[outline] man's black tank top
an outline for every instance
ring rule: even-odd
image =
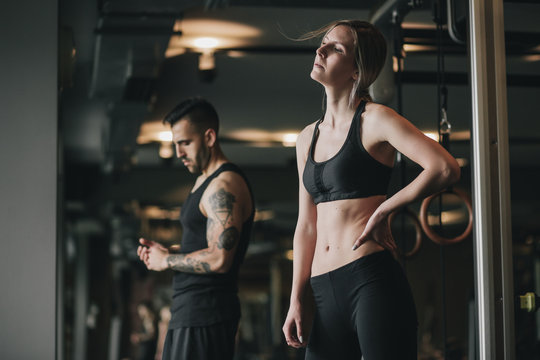
[[[208,247],[206,235],[207,218],[200,212],[199,205],[204,192],[212,180],[224,171],[233,171],[242,176],[250,192],[252,203],[252,212],[250,216],[242,226],[239,243],[235,253],[233,263],[229,271],[223,274],[195,274],[180,272],[175,272],[173,280],[173,298],[171,306],[171,315],[170,328],[201,326],[205,326],[226,320],[240,318],[240,305],[237,294],[237,280],[239,268],[245,256],[252,228],[255,210],[252,191],[246,177],[236,165],[226,162],[207,178],[196,190],[189,194],[181,209],[180,221],[183,228],[181,247],[180,253],[190,253]]]
[[[376,195],[386,195],[392,172],[392,168],[385,165],[374,159],[367,151],[362,144],[360,131],[361,127],[361,116],[365,108],[366,102],[362,101],[359,105],[352,120],[346,140],[336,155],[323,162],[316,162],[313,158],[314,146],[318,136],[318,128],[322,118],[316,123],[303,174],[303,182],[306,189],[311,195],[315,204],[344,199],[363,198]]]

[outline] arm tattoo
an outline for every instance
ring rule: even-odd
[[[221,188],[209,197],[209,201],[212,209],[218,219],[224,228],[232,215],[233,204],[236,200],[234,195],[231,193],[224,190],[226,189]]]
[[[187,258],[185,254],[178,254],[176,255],[169,255],[167,258],[167,263],[170,268],[176,271],[184,272],[189,273],[211,273],[210,265],[206,262],[191,258]]]
[[[222,188],[221,188],[209,197],[209,201],[213,212],[216,216],[223,229],[216,229],[217,222],[209,217],[207,225],[207,233],[208,239],[213,239],[215,235],[219,234],[217,242],[217,249],[224,249],[228,251],[233,249],[237,243],[240,236],[240,234],[237,228],[233,226],[227,227],[228,222],[232,220],[233,205],[236,200],[234,195]]]
[[[240,234],[236,227],[233,226],[226,229],[220,234],[217,246],[220,249],[230,250],[233,249],[237,242],[240,236]]]

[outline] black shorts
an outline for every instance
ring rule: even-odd
[[[327,359],[360,359],[363,355],[365,360],[417,360],[417,321],[415,305],[409,285],[401,266],[388,251],[381,251],[361,258],[328,273],[312,277],[311,282],[316,305],[315,317],[306,353],[306,359],[312,360]]]
[[[234,319],[203,327],[181,327],[173,329],[169,329],[166,336],[163,351],[162,360],[232,360],[234,356],[235,342],[235,338],[238,326],[238,319]]]

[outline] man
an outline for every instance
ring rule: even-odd
[[[183,204],[180,219],[183,229],[180,253],[174,254],[155,242],[141,238],[137,253],[149,270],[161,271],[171,269],[175,271],[173,283],[173,298],[171,308],[171,318],[163,352],[163,359],[186,360],[232,359],[234,354],[234,343],[240,315],[240,306],[237,294],[237,274],[246,251],[254,217],[254,203],[252,194],[246,178],[236,166],[228,162],[219,145],[218,138],[219,121],[217,113],[210,103],[200,98],[191,98],[179,104],[166,117],[164,122],[170,123],[177,156],[192,174],[200,174],[191,192]]]

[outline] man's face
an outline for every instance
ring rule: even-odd
[[[208,164],[210,155],[210,150],[205,141],[204,134],[200,134],[197,130],[185,116],[174,124],[171,129],[177,157],[181,160],[191,173],[198,174],[202,172]]]

